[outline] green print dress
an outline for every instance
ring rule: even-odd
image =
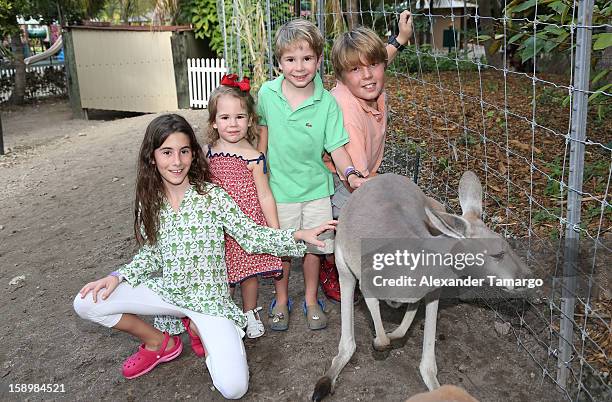
[[[279,230],[257,225],[242,212],[230,196],[222,189],[212,184],[206,186],[207,195],[200,195],[193,186],[188,188],[177,212],[166,202],[161,207],[157,245],[144,245],[131,262],[118,270],[132,287],[144,284],[171,304],[205,314],[229,318],[240,328],[246,326],[246,317],[240,308],[234,303],[229,294],[225,261],[224,230],[230,235],[249,253],[267,253],[279,256],[302,256],[307,246],[295,242],[293,235],[294,230]],[[158,316],[155,320],[156,329],[174,334],[184,332],[181,320],[173,316]]]

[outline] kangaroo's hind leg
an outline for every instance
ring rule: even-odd
[[[376,351],[382,352],[391,349],[390,339],[386,333],[383,325],[380,313],[380,309],[379,300],[375,298],[370,298],[366,297],[365,301],[370,312],[371,317],[373,321],[375,330],[375,337],[373,341],[373,346]]]
[[[399,326],[393,331],[388,334],[388,336],[391,341],[403,338],[410,327],[417,312],[419,303],[417,302],[415,303],[411,303],[407,305],[406,312]]]

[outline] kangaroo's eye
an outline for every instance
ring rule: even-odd
[[[500,252],[496,254],[492,254],[491,257],[495,258],[497,260],[501,260],[504,256],[505,252],[504,251],[500,251]]]

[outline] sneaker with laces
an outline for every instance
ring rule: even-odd
[[[250,310],[246,312],[247,319],[246,334],[248,338],[252,339],[260,337],[265,334],[265,329],[263,324],[259,316],[259,311],[262,310],[262,307],[257,307],[256,309]]]

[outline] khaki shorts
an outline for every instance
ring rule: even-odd
[[[299,203],[277,203],[277,210],[280,227],[282,229],[287,229],[292,228],[297,230],[314,228],[332,219],[332,209],[329,197]],[[319,239],[325,242],[325,248],[320,248],[307,244],[307,253],[320,254],[329,254],[333,253],[334,247],[334,234],[331,230],[320,235]]]

